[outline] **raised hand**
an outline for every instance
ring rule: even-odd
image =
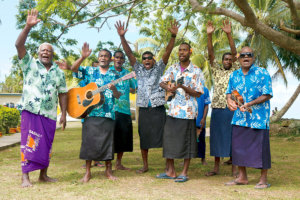
[[[119,35],[120,36],[124,36],[128,29],[125,30],[125,23],[124,22],[122,23],[121,21],[117,21],[115,25],[116,28]]]
[[[27,26],[32,27],[34,26],[41,21],[41,20],[37,18],[38,14],[38,11],[36,9],[33,9],[29,11],[28,9],[28,14],[27,18],[26,23]]]
[[[60,69],[65,70],[70,70],[71,67],[69,66],[65,60],[61,60],[63,61],[55,61],[55,62],[59,67]]]
[[[89,45],[86,41],[83,45],[81,54],[84,59],[90,56],[90,55],[92,51],[92,49],[89,49]]]
[[[222,29],[224,32],[228,34],[229,33],[231,33],[231,24],[228,19],[224,21],[223,20],[223,25]]]
[[[171,20],[171,27],[167,29],[171,32],[172,36],[173,34],[176,35],[177,35],[179,27],[182,26],[175,20],[172,22]]]
[[[207,34],[212,34],[213,33],[215,29],[213,25],[212,21],[208,21],[207,26]]]

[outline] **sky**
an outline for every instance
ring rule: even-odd
[[[5,75],[8,75],[11,67],[11,62],[14,55],[16,55],[15,42],[21,30],[16,30],[16,18],[18,1],[10,0],[0,1],[0,18],[2,22],[0,26],[0,82],[5,81]],[[101,31],[99,32],[95,29],[88,28],[84,25],[77,26],[69,31],[68,36],[78,40],[78,45],[74,48],[75,52],[79,52],[84,42],[88,42],[90,44],[90,48],[94,49],[99,40],[104,41],[113,41],[115,45],[120,45],[120,39],[115,29],[114,24],[116,20],[126,21],[126,17],[119,17],[109,21],[109,27],[105,25]],[[273,97],[271,100],[271,111],[276,107],[280,110],[288,100],[298,86],[299,82],[290,71],[286,73],[288,83],[288,87],[285,86],[282,80],[273,81]],[[284,116],[284,118],[300,118],[300,97],[298,97],[292,106]],[[133,42],[140,37],[138,33],[138,28],[131,23],[127,32],[126,35],[127,40]],[[268,70],[271,76],[275,73],[275,69],[271,66],[268,66]]]

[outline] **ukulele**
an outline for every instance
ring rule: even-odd
[[[171,86],[176,86],[178,84],[183,84],[184,78],[183,76],[181,77],[176,81],[172,80],[167,83],[168,87],[170,86],[173,87]],[[170,92],[166,90],[165,97],[165,101],[170,101],[174,98],[176,93],[174,92]]]
[[[234,101],[235,101],[239,108],[240,107],[243,105],[244,105],[244,101],[242,96],[239,94],[237,90],[233,90],[235,91],[232,91],[231,95],[231,99]],[[247,112],[252,113],[252,109],[250,107],[248,108],[247,106],[246,111],[249,111]]]
[[[93,83],[90,83],[84,87],[74,88],[70,89],[67,94],[68,98],[68,102],[67,111],[70,116],[74,118],[79,118],[77,119],[85,118],[90,111],[97,105],[101,105],[103,104],[105,100],[103,92],[107,89],[109,84],[107,84],[99,88],[98,87],[96,83],[92,82]],[[136,77],[135,72],[130,72],[132,73],[127,74],[124,76],[109,83],[114,85],[122,81],[130,79]]]

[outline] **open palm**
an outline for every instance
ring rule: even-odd
[[[209,34],[213,33],[215,29],[211,21],[208,21],[207,26],[207,34]]]
[[[28,11],[28,15],[27,17],[26,24],[31,27],[35,26],[35,25],[41,21],[41,20],[37,18],[38,14],[38,11],[35,9],[31,9],[33,10]]]
[[[127,28],[125,31],[125,23],[124,22],[122,23],[121,21],[117,21],[119,22],[116,22],[115,26],[119,35],[120,36],[124,36],[127,31]]]

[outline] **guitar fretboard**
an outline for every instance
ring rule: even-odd
[[[114,85],[120,82],[121,82],[123,77],[121,78],[120,78],[111,82],[110,83],[103,86],[93,91],[92,92],[93,96],[98,93],[105,91],[108,87],[109,84],[113,84]]]

